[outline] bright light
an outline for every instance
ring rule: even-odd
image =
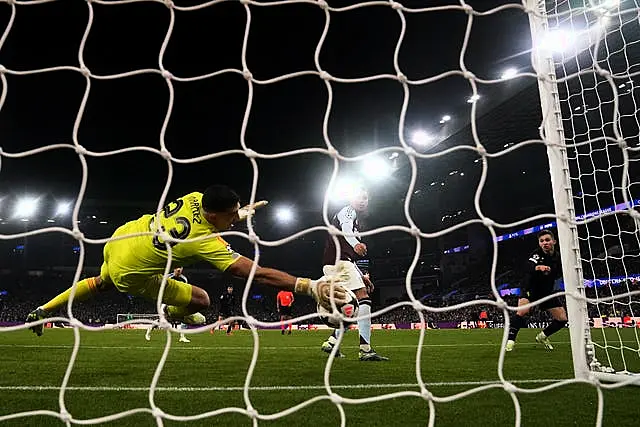
[[[345,202],[351,200],[361,186],[358,182],[352,179],[346,178],[342,178],[335,181],[332,187],[329,188],[330,194],[330,201],[337,203]]]
[[[620,0],[605,0],[600,3],[598,7],[600,8],[607,9],[613,9],[617,8],[620,4]]]
[[[23,219],[27,219],[35,214],[37,210],[38,204],[38,199],[30,197],[26,197],[18,200],[15,206],[14,212],[14,216]]]
[[[503,73],[502,72],[501,79],[505,80],[510,79],[516,76],[518,73],[517,69],[513,68],[508,68]]]
[[[64,216],[70,213],[71,211],[71,203],[69,202],[59,202],[57,206],[55,215],[58,216]]]
[[[565,52],[575,44],[577,37],[576,33],[569,31],[557,29],[559,30],[550,30],[544,35],[539,47],[542,50],[551,52],[560,53]]]
[[[363,160],[362,168],[362,172],[367,178],[371,180],[378,181],[386,178],[390,176],[392,171],[391,165],[385,160],[379,157],[368,157]]]
[[[287,223],[293,220],[294,215],[292,209],[288,207],[281,207],[276,210],[276,217],[280,222]]]
[[[434,139],[432,135],[423,130],[417,130],[412,133],[411,140],[414,144],[425,147],[433,143]]]
[[[451,116],[449,115],[444,115],[441,120],[443,122],[447,122],[451,120]]]
[[[476,94],[474,95],[473,95],[467,99],[467,103],[473,103],[480,99],[480,95]]]

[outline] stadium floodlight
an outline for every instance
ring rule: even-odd
[[[379,181],[383,179],[387,178],[391,175],[392,169],[391,165],[385,160],[380,157],[374,156],[365,158],[362,165],[362,174],[369,179],[375,181]]]
[[[562,53],[567,51],[576,44],[577,34],[574,32],[561,29],[548,30],[540,42],[539,47],[540,50],[556,53]]]
[[[503,80],[507,80],[510,79],[514,77],[518,74],[518,72],[516,68],[509,68],[505,70],[504,70],[501,76],[502,81]]]
[[[432,145],[434,141],[434,137],[424,130],[415,130],[411,136],[411,140],[413,144],[423,147],[426,147]]]
[[[55,215],[58,216],[63,216],[68,215],[71,211],[71,203],[69,202],[61,202],[57,204]]]
[[[36,212],[38,207],[38,199],[33,197],[24,197],[19,199],[16,203],[14,210],[14,217],[18,217],[22,220],[27,220],[33,216]]]
[[[336,180],[333,186],[329,189],[330,193],[330,201],[334,203],[341,203],[350,200],[356,193],[358,189],[362,186],[357,180],[350,178],[344,177]]]
[[[445,115],[441,118],[440,123],[442,124],[450,121],[451,120],[451,116],[449,115]]]
[[[620,6],[620,0],[604,0],[595,8],[605,13],[614,9],[615,9]]]
[[[476,94],[474,94],[467,99],[467,103],[474,103],[480,99],[480,95]]]
[[[282,206],[284,207],[279,207],[276,211],[276,217],[279,222],[284,223],[288,223],[292,221],[294,217],[293,211],[290,207],[286,207]]]

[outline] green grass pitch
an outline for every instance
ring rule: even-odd
[[[166,343],[166,331],[154,331],[151,342],[144,341],[144,330],[123,330],[119,331],[80,332],[81,344],[63,401],[74,420],[85,420],[142,408],[131,415],[97,425],[142,427],[158,425],[150,412],[149,387]],[[434,403],[435,426],[502,426],[515,424],[515,405],[509,394],[499,387],[491,387],[498,379],[498,359],[502,330],[427,330],[420,362],[421,377],[434,397],[447,398],[466,391],[483,388],[458,399]],[[345,398],[343,405],[347,426],[426,426],[430,415],[429,403],[419,392],[416,376],[416,358],[418,331],[376,331],[372,335],[374,349],[392,360],[380,363],[357,361],[357,333],[348,332],[343,348],[346,358],[335,360],[328,376],[333,392]],[[327,333],[318,331],[296,331],[290,336],[282,336],[279,331],[259,331],[260,348],[248,395],[250,403],[260,415],[270,419],[258,419],[258,426],[340,426],[340,411],[328,397],[323,381],[327,357],[319,348]],[[247,409],[243,390],[254,347],[250,331],[237,331],[231,336],[205,333],[190,335],[191,344],[179,343],[175,334],[154,397],[156,405],[169,416],[192,416],[228,408]],[[74,332],[70,329],[48,329],[40,339],[28,331],[0,332],[0,416],[32,410],[60,412],[59,390],[72,350]],[[538,393],[517,393],[523,426],[595,426],[598,404],[597,389],[591,384],[569,384]],[[516,349],[505,357],[504,377],[519,387],[530,389],[545,387],[572,376],[571,357],[568,331],[564,330],[552,337],[557,350],[548,352],[534,342],[535,330],[525,329],[520,332]],[[640,387],[625,387],[603,391],[604,407],[603,426],[637,426],[640,403]],[[187,421],[163,419],[163,426],[252,426],[252,419],[238,412],[224,412],[207,418]],[[64,426],[60,419],[45,414],[1,420],[0,426]],[[621,332],[626,345],[638,348],[633,330],[606,330],[615,345]],[[624,356],[630,368],[640,373],[639,353],[625,350]],[[313,402],[292,413],[277,418],[272,415],[314,398]],[[355,400],[392,393],[405,394],[375,402]],[[611,353],[618,364],[622,354],[614,349]],[[595,340],[602,336],[602,331],[593,331]]]

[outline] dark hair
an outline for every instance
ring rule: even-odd
[[[537,237],[538,239],[543,236],[546,235],[550,235],[553,241],[554,239],[555,241],[555,236],[553,232],[549,230],[542,230],[537,233]]]
[[[205,190],[202,197],[202,208],[207,212],[225,212],[236,207],[240,200],[239,196],[230,188],[224,185],[212,185]]]

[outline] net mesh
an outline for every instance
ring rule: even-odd
[[[488,157],[497,158],[519,148],[519,144],[495,153],[486,152],[479,138],[476,127],[476,104],[472,103],[470,119],[474,144],[428,154],[419,153],[406,142],[405,118],[412,87],[428,84],[453,75],[465,78],[474,95],[478,95],[478,84],[495,84],[500,80],[482,80],[466,68],[465,57],[474,20],[511,8],[532,16],[537,14],[536,9],[520,4],[509,4],[491,10],[477,11],[466,3],[427,8],[410,8],[393,1],[373,1],[332,8],[324,1],[289,1],[271,2],[241,1],[246,13],[246,24],[242,50],[242,69],[224,69],[204,75],[182,77],[174,75],[163,66],[163,59],[176,20],[183,13],[195,13],[202,8],[215,7],[216,1],[184,7],[165,0],[170,20],[158,57],[158,68],[136,70],[114,75],[96,75],[84,64],[85,44],[91,32],[95,5],[115,7],[144,0],[104,1],[93,0],[85,2],[89,13],[76,64],[42,69],[20,70],[0,67],[1,85],[0,109],[10,88],[6,77],[66,71],[78,73],[84,77],[86,90],[73,127],[72,144],[54,144],[22,152],[0,151],[0,158],[20,158],[51,150],[70,149],[76,152],[82,166],[82,182],[73,211],[73,228],[51,227],[18,234],[0,235],[3,240],[44,233],[64,233],[78,240],[80,248],[75,283],[79,279],[87,244],[104,244],[108,239],[87,239],[78,226],[78,214],[86,190],[88,173],[87,158],[111,156],[130,151],[143,150],[156,154],[166,161],[168,172],[165,187],[157,206],[159,211],[165,204],[176,163],[194,163],[231,154],[242,154],[250,160],[254,172],[250,203],[255,201],[259,175],[256,161],[317,152],[334,160],[332,183],[337,178],[340,162],[356,162],[364,157],[346,157],[333,147],[327,128],[332,104],[332,85],[336,83],[355,84],[381,79],[393,80],[402,87],[404,96],[398,131],[400,146],[381,149],[366,155],[396,152],[405,153],[411,166],[411,178],[404,205],[407,226],[389,226],[368,231],[363,236],[389,231],[406,232],[415,238],[416,252],[407,274],[406,289],[410,301],[398,303],[379,311],[375,315],[405,306],[415,309],[423,326],[426,312],[445,312],[475,305],[492,305],[503,311],[508,329],[509,314],[513,311],[500,296],[495,283],[497,256],[496,229],[521,224],[534,219],[551,218],[553,214],[544,214],[512,224],[498,224],[483,214],[478,201],[488,172]],[[619,203],[630,203],[638,187],[632,180],[637,151],[638,125],[635,99],[637,63],[631,63],[637,44],[638,4],[624,1],[626,7],[605,8],[611,17],[604,32],[595,34],[595,48],[587,47],[575,57],[587,63],[573,64],[569,54],[556,64],[567,78],[560,83],[568,139],[576,145],[570,151],[573,184],[581,193],[576,202],[585,212]],[[94,424],[121,419],[136,413],[150,413],[161,426],[164,420],[193,421],[231,412],[244,414],[253,421],[277,419],[298,411],[320,400],[328,400],[337,406],[342,425],[346,425],[345,404],[358,404],[408,396],[425,399],[429,407],[429,425],[435,425],[436,403],[453,401],[494,388],[504,389],[513,401],[516,426],[520,425],[522,417],[518,395],[537,393],[581,380],[569,379],[534,388],[521,388],[506,379],[503,373],[504,351],[499,352],[498,382],[477,386],[456,394],[437,396],[423,379],[421,363],[426,328],[421,327],[416,353],[415,373],[419,391],[401,391],[360,399],[343,397],[331,383],[330,374],[334,358],[330,357],[325,368],[324,393],[281,412],[269,414],[257,412],[252,403],[250,389],[260,343],[256,327],[274,325],[259,321],[248,314],[247,305],[252,274],[242,297],[243,319],[251,328],[255,345],[243,389],[244,407],[230,407],[188,416],[177,416],[164,411],[154,403],[158,381],[172,346],[171,334],[167,333],[167,342],[149,388],[149,406],[91,419],[78,419],[67,408],[65,394],[81,343],[80,330],[95,330],[73,317],[73,299],[69,301],[67,315],[41,321],[67,321],[74,327],[74,344],[59,392],[59,411],[31,411],[0,416],[0,421],[42,415],[54,416],[66,423]],[[166,149],[164,137],[173,109],[173,81],[186,82],[210,78],[225,73],[238,73],[246,78],[249,94],[240,139],[241,148],[185,159],[176,158]],[[169,97],[166,116],[160,134],[160,148],[136,146],[109,152],[90,151],[83,147],[78,135],[86,104],[91,95],[91,84],[97,80],[110,80],[145,74],[161,75],[165,80]],[[435,238],[472,224],[483,224],[494,238],[491,288],[496,300],[477,300],[446,307],[426,307],[414,297],[411,287],[411,277],[418,262],[422,238]],[[324,148],[309,148],[271,154],[260,153],[245,144],[245,133],[251,110],[254,86],[270,84],[304,75],[315,76],[324,81],[328,96],[323,125]],[[252,12],[257,8],[285,7],[292,3],[309,3],[325,16],[324,30],[315,50],[315,69],[288,74],[261,81],[254,78],[247,64],[247,48]],[[385,7],[391,9],[401,23],[393,59],[394,73],[352,78],[333,76],[324,71],[319,58],[333,16],[351,9]],[[482,177],[476,193],[476,218],[433,233],[419,230],[409,212],[417,175],[417,159],[437,158],[458,150],[467,150],[482,157]],[[407,14],[430,13],[444,10],[465,14],[468,27],[459,53],[460,68],[419,80],[409,80],[400,68],[398,57],[405,35]],[[597,213],[580,231],[581,247],[589,257],[583,259],[594,278],[605,271],[607,277],[615,276],[614,270],[628,276],[634,271],[631,263],[637,259],[638,220],[636,215],[623,223],[622,216]],[[563,2],[552,3],[549,19],[552,23],[590,25],[591,10],[606,2]],[[248,222],[248,233],[228,232],[222,233],[246,239],[254,245],[256,262],[259,258],[259,246],[279,246],[312,231],[327,231],[335,235],[340,233],[329,226],[327,193],[323,206],[324,224],[277,241],[262,241]],[[618,293],[614,286],[609,284],[597,289],[598,299],[590,302],[601,312],[606,308],[639,311],[625,283],[623,295],[606,301],[602,292]],[[0,39],[1,50],[21,9],[37,6],[45,1],[24,2],[8,0],[12,15]],[[590,378],[599,395],[596,425],[602,424],[603,404],[602,389],[620,385],[608,385]],[[619,254],[597,255],[607,248],[611,240],[621,247]],[[595,164],[592,154],[596,149],[606,154],[607,164]],[[616,348],[624,355],[624,347],[607,341],[605,345],[608,358]],[[22,326],[0,328],[3,333],[28,327]],[[548,76],[531,74],[528,78],[548,79]],[[173,240],[170,236],[162,235],[166,243]],[[637,340],[631,350],[639,349]],[[541,140],[523,143],[545,143]]]
[[[640,348],[637,325],[640,309],[638,296],[640,264],[640,237],[638,215],[633,212],[640,204],[640,187],[637,181],[640,172],[639,143],[640,126],[637,98],[640,45],[640,26],[638,22],[638,2],[603,1],[594,3],[590,8],[577,9],[573,1],[548,2],[549,13],[556,16],[548,22],[551,29],[583,38],[580,42],[569,45],[554,56],[562,113],[562,125],[567,143],[572,187],[577,216],[579,243],[587,296],[593,299],[588,305],[589,316],[600,326],[592,335],[605,364],[621,373],[638,372],[637,360]],[[635,342],[625,342],[619,331],[623,327],[633,327]],[[616,336],[605,334],[606,325],[615,327]]]

